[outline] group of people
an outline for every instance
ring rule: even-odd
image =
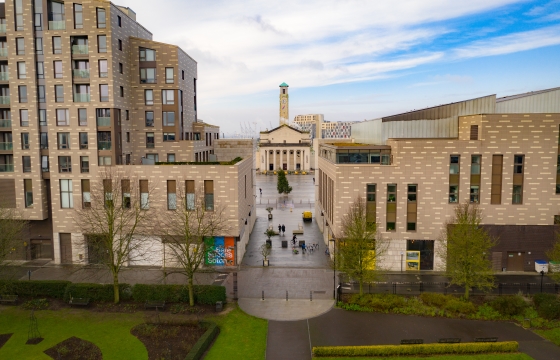
[[[283,224],[279,224],[278,227],[278,232],[280,236],[280,234],[284,235],[285,231],[285,225]]]

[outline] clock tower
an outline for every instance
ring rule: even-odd
[[[288,89],[289,85],[284,82],[278,87],[280,87],[279,104],[279,124],[281,125],[285,124],[289,124],[289,100]]]

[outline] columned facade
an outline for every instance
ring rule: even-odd
[[[264,146],[261,144],[260,154],[261,152],[261,171],[273,171],[277,170],[296,171],[307,171],[310,169],[309,162],[309,156],[310,150],[309,146],[302,146],[299,144],[295,144],[292,146],[273,146],[278,144],[272,144],[269,146]]]

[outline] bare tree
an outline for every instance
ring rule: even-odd
[[[491,261],[489,257],[491,248],[498,242],[493,238],[480,226],[482,219],[482,211],[476,204],[466,203],[456,205],[454,212],[454,217],[449,221],[445,223],[441,236],[443,245],[437,251],[438,255],[441,260],[451,284],[461,285],[465,287],[464,297],[468,299],[471,287],[476,287],[483,290],[494,288],[494,279]]]
[[[23,219],[22,214],[17,209],[8,207],[4,204],[0,204],[0,271],[5,269],[3,268],[10,263],[9,261],[22,245],[22,238],[29,225],[28,221]]]
[[[149,258],[153,241],[153,233],[151,224],[153,215],[148,209],[150,196],[153,192],[150,188],[141,186],[138,180],[133,178],[125,171],[112,167],[105,167],[99,176],[104,180],[91,183],[89,197],[85,196],[82,208],[76,211],[76,221],[84,235],[84,246],[87,250],[89,263],[98,263],[104,265],[110,272],[112,277],[114,290],[114,302],[119,303],[119,274],[129,262],[141,261]]]
[[[190,306],[194,306],[194,275],[204,263],[205,256],[212,256],[217,262],[225,261],[225,253],[228,249],[211,249],[214,236],[224,235],[228,230],[228,220],[225,212],[226,208],[216,202],[212,195],[205,194],[203,187],[194,189],[194,181],[187,180],[185,184],[185,190],[180,188],[177,192],[177,198],[176,209],[165,214],[162,220],[165,243],[166,247],[170,249],[173,257],[181,271],[186,275]]]
[[[336,269],[344,272],[351,278],[358,281],[359,286],[360,296],[363,292],[363,283],[377,280],[380,276],[382,258],[386,255],[388,249],[389,243],[377,233],[375,223],[367,221],[367,208],[365,199],[361,197],[357,197],[355,201],[351,204],[346,215],[342,218],[342,237],[338,240],[338,244],[334,255],[336,258]]]
[[[555,235],[556,240],[553,245],[553,246],[550,250],[546,252],[546,254],[550,261],[559,262],[560,262],[560,232],[556,232]],[[560,283],[560,272],[559,272],[555,269],[549,269],[549,271],[547,275],[548,276],[553,279],[556,283]]]

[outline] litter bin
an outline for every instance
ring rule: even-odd
[[[539,272],[544,271],[544,273],[548,273],[548,263],[544,260],[535,260],[535,268],[536,272],[541,273]]]
[[[217,301],[216,304],[216,312],[218,312],[222,311],[223,307],[223,305],[222,301]]]
[[[557,273],[559,273],[560,271],[560,262],[558,261],[549,261],[549,266],[550,272]]]

